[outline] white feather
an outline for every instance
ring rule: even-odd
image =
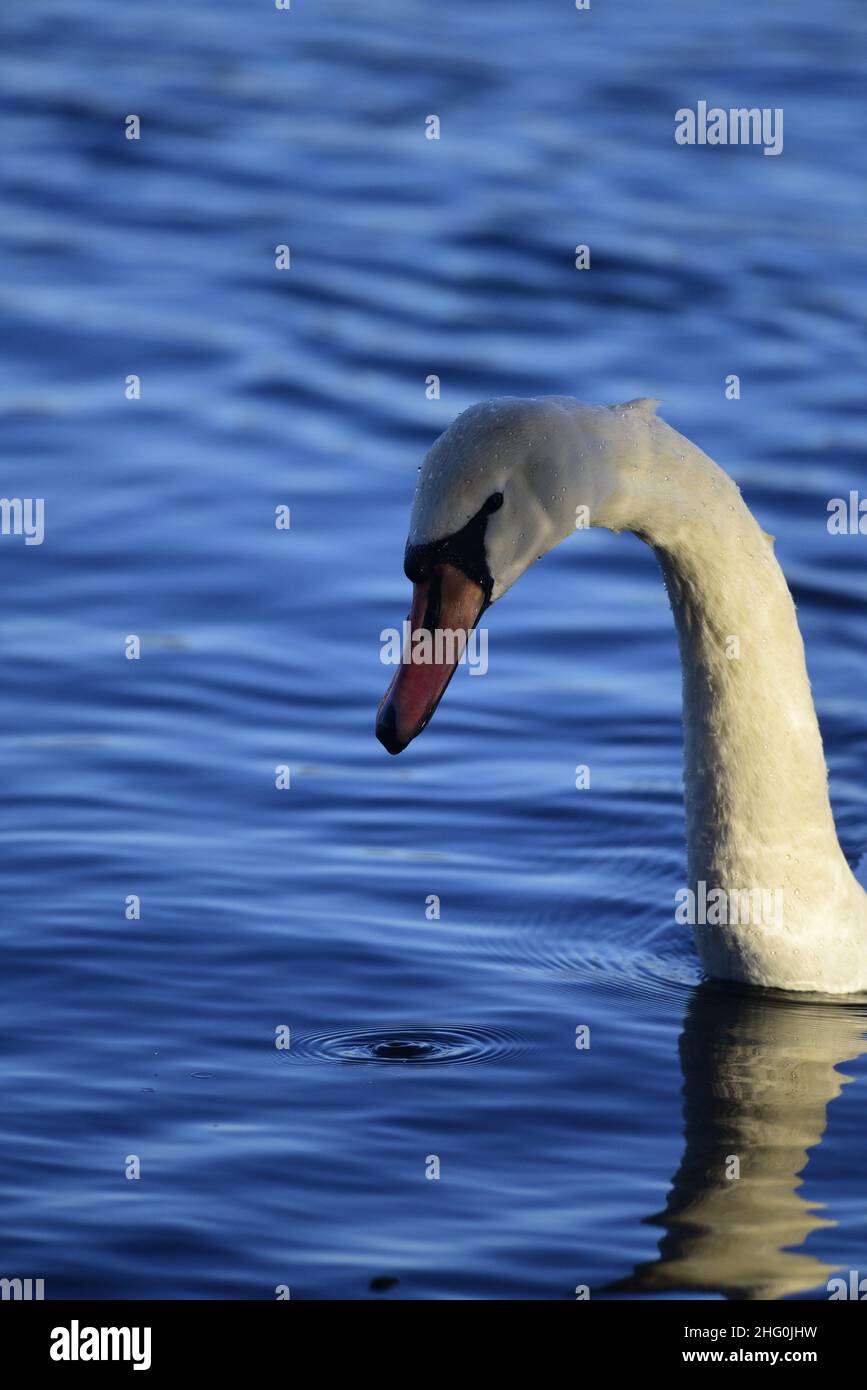
[[[772,921],[697,924],[694,935],[706,971],[715,976],[790,990],[838,993],[867,990],[867,873],[857,883],[839,847],[828,795],[827,772],[794,605],[769,538],[744,504],[737,486],[717,464],[655,414],[658,402],[644,398],[618,406],[590,406],[566,397],[485,402],[463,413],[435,443],[421,471],[411,522],[411,542],[443,539],[463,527],[495,490],[505,499],[488,520],[484,546],[496,601],[537,558],[585,524],[635,532],[656,550],[670,597],[679,638],[684,678],[685,784],[690,889],[698,893],[700,884],[729,896],[752,892],[774,895]]]

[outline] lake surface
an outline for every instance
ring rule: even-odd
[[[545,559],[488,615],[490,672],[481,680],[459,671],[428,733],[397,760],[374,741],[373,716],[388,678],[378,636],[408,611],[402,555],[416,470],[435,435],[475,399],[566,393],[594,402],[660,396],[665,417],[731,471],[776,544],[800,610],[843,847],[854,862],[867,846],[867,538],[828,535],[827,501],[863,487],[867,217],[863,123],[867,13],[855,0],[756,7],[635,0],[582,13],[562,3],[295,0],[289,13],[259,5],[47,1],[4,17],[3,419],[5,496],[45,498],[45,543],[0,538],[3,777],[0,1276],[44,1277],[47,1298],[274,1298],[446,1298],[703,1297],[824,1297],[833,1270],[867,1270],[867,1005],[778,998],[705,984],[673,898],[685,881],[678,659],[672,620],[652,554],[632,537],[579,536]],[[785,109],[785,151],[676,146],[674,110],[700,101]],[[141,117],[141,140],[124,138],[127,114]],[[576,765],[591,768],[591,789],[575,790]],[[591,270],[572,264],[580,243],[591,246]],[[730,1154],[743,1161],[739,1183],[723,1175]]]

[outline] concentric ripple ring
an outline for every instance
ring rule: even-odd
[[[276,1054],[286,1061],[326,1062],[407,1066],[470,1064],[504,1060],[522,1052],[527,1044],[518,1035],[500,1028],[464,1027],[426,1027],[415,1025],[409,1027],[298,1036],[292,1039],[290,1048]]]

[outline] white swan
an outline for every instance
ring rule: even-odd
[[[421,469],[412,515],[404,569],[414,584],[411,630],[468,630],[532,563],[583,524],[633,532],[653,547],[661,567],[675,617],[683,668],[684,764],[689,886],[732,896],[760,890],[783,907],[770,921],[727,922],[741,911],[708,913],[721,924],[693,926],[698,952],[708,975],[766,987],[839,994],[867,990],[867,897],[839,847],[828,794],[827,771],[793,601],[768,537],[747,508],[735,483],[708,456],[656,416],[657,401],[637,400],[618,406],[592,406],[563,396],[522,400],[507,398],[475,405],[457,418],[432,446]],[[400,752],[427,724],[453,672],[454,661],[400,665],[379,709],[376,734],[391,753]]]

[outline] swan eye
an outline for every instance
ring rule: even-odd
[[[502,507],[504,500],[504,494],[501,492],[496,492],[489,497],[482,510],[487,515],[493,514]]]
[[[435,565],[450,564],[481,586],[489,602],[494,582],[488,566],[485,548],[485,533],[488,517],[503,506],[504,496],[503,492],[494,492],[485,502],[475,515],[459,530],[439,540],[415,545],[407,543],[404,566],[406,576],[413,584],[426,581]]]

